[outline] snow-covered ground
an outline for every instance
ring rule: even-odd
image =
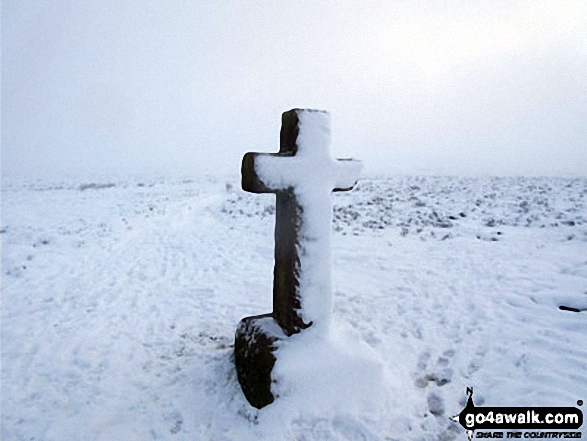
[[[560,311],[559,305],[587,309],[587,178],[464,178],[400,177],[389,179],[363,179],[353,192],[334,194],[333,249],[334,318],[341,331],[328,342],[307,341],[311,362],[275,403],[259,411],[249,406],[240,391],[231,357],[234,332],[241,317],[270,312],[272,292],[274,196],[242,193],[238,179],[202,178],[190,180],[118,180],[94,182],[4,182],[2,197],[2,440],[466,440],[465,430],[448,419],[463,408],[466,386],[474,387],[476,404],[499,406],[576,406],[577,400],[587,401],[587,312]],[[332,353],[341,361],[346,350],[352,362],[361,350],[366,361],[349,370],[331,361]],[[302,353],[289,352],[286,357],[293,366]],[[355,395],[372,396],[371,403],[356,403]]]

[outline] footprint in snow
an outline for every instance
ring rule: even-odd
[[[454,372],[451,366],[452,359],[456,353],[454,349],[448,349],[443,352],[442,355],[438,356],[435,361],[431,362],[431,353],[426,351],[421,354],[417,365],[417,369],[415,381],[415,386],[419,388],[425,388],[434,383],[438,388],[444,386],[452,381]]]

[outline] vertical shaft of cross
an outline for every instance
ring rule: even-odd
[[[288,187],[276,192],[276,202],[274,270],[273,303],[273,317],[288,336],[310,326],[311,323],[304,323],[298,312],[301,308],[299,285],[300,267],[301,263],[299,255],[299,233],[303,220],[303,210],[299,203],[292,187]],[[280,133],[280,145],[279,156],[295,157],[298,151],[297,139],[300,131],[298,116],[296,110],[282,113],[282,123]]]
[[[361,163],[350,160],[332,160],[329,155],[330,130],[328,113],[321,111],[302,109],[294,109],[283,114],[280,135],[280,151],[272,154],[247,153],[243,159],[242,174],[242,186],[244,190],[256,193],[276,193],[275,259],[274,274],[273,317],[287,335],[292,335],[309,326],[316,320],[327,326],[330,316],[331,293],[330,284],[330,225],[332,213],[330,193],[352,189],[358,178]]]

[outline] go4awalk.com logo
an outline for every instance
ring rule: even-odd
[[[478,438],[505,438],[514,439],[518,438],[533,439],[564,438],[582,438],[582,433],[578,430],[583,422],[583,413],[578,407],[479,407],[473,404],[473,388],[467,388],[468,401],[464,409],[457,415],[450,418],[454,421],[460,423],[467,431],[469,439]],[[577,405],[582,406],[584,401],[578,400]],[[475,429],[485,431],[475,433]]]

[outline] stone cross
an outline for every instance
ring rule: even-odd
[[[297,333],[311,325],[327,329],[330,321],[332,297],[330,277],[330,238],[332,215],[331,192],[351,190],[358,180],[361,164],[353,160],[331,160],[329,153],[330,133],[328,112],[300,108],[283,113],[279,152],[270,154],[248,153],[244,156],[242,166],[242,189],[255,193],[276,193],[275,256],[272,313],[243,319],[237,329],[235,341],[235,362],[239,381],[246,397],[253,406],[260,408],[274,401],[271,391],[271,371],[276,360],[273,353],[276,341]]]

